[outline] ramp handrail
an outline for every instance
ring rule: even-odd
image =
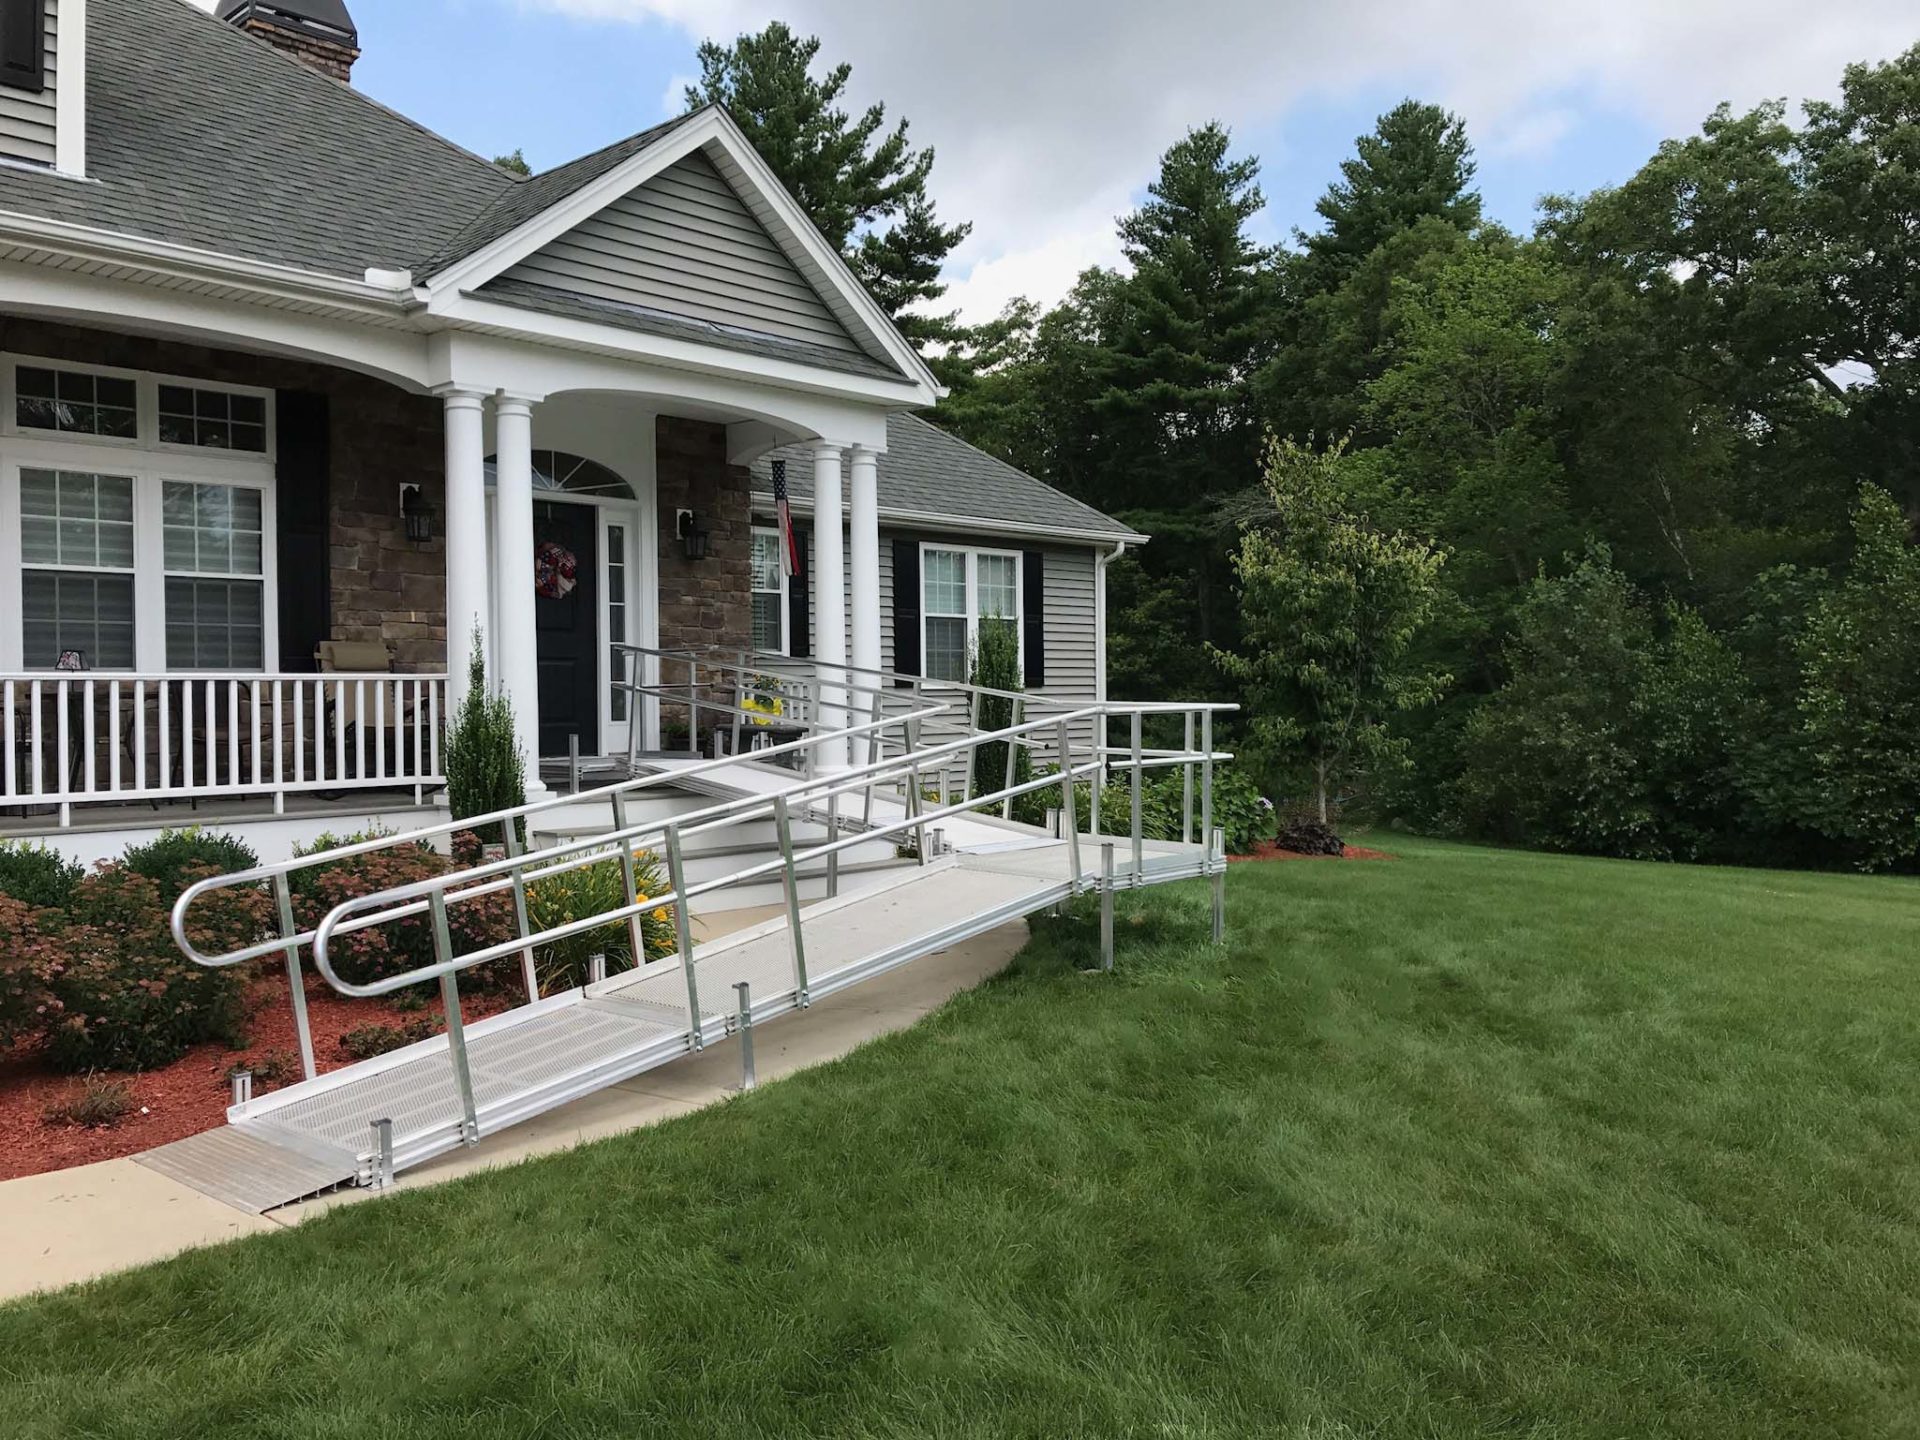
[[[679,969],[686,993],[687,1044],[701,1050],[711,1029],[732,1024],[719,1011],[711,1021],[700,1001],[688,904],[699,895],[778,872],[785,892],[792,968],[792,985],[755,997],[762,1015],[809,1003],[810,989],[798,879],[800,864],[873,838],[914,833],[921,864],[930,863],[929,831],[936,823],[1057,786],[1068,848],[1068,889],[1078,895],[1089,882],[1075,816],[1078,782],[1088,776],[1098,785],[1108,759],[1099,753],[1076,759],[1072,737],[1074,722],[1092,720],[1097,731],[1116,715],[1130,718],[1134,743],[1122,763],[1131,771],[1132,885],[1145,883],[1140,787],[1150,761],[1139,741],[1148,715],[1183,715],[1185,734],[1199,733],[1199,747],[1152,758],[1198,769],[1204,849],[1199,872],[1215,877],[1215,934],[1218,939],[1225,849],[1212,825],[1212,776],[1214,764],[1231,758],[1212,749],[1213,718],[1231,705],[1101,704],[1060,716],[1024,722],[805,780],[767,796],[742,797],[663,821],[618,826],[615,832],[498,860],[344,901],[332,909],[313,931],[315,967],[340,994],[372,998],[436,978],[439,982],[447,1031],[447,1052],[460,1102],[459,1139],[472,1144],[481,1136],[478,1103],[468,1059],[457,975],[465,970],[625,920],[630,925],[634,966],[648,964],[640,923],[643,913],[672,907]],[[624,903],[535,932],[523,904],[516,906],[514,936],[457,956],[453,949],[449,907],[510,889],[521,900],[527,883],[612,859],[622,863]],[[1062,763],[1056,773],[1006,785],[994,793],[928,808],[920,783],[927,768],[988,744],[1024,741],[1050,728]],[[336,971],[328,949],[337,936],[425,913],[431,917],[435,960],[405,973],[358,984],[345,981]],[[682,842],[690,837],[769,815],[776,822],[777,854],[717,878],[688,884]],[[841,798],[897,781],[904,801],[901,815],[849,838],[830,826],[827,839],[802,848],[793,839],[794,811],[826,805],[830,816]],[[671,884],[666,894],[641,896],[635,888],[634,845],[650,838],[664,844]],[[1108,862],[1102,883],[1110,890],[1116,880]],[[744,1019],[750,1023],[755,1009],[743,999]]]
[[[794,871],[797,860],[826,855],[870,840],[927,829],[942,818],[972,813],[1028,793],[1059,787],[1070,807],[1074,781],[1104,765],[1098,757],[1074,762],[1069,751],[1058,772],[929,810],[909,784],[907,813],[900,819],[812,846],[803,855],[786,839],[777,858],[756,862],[721,877],[671,890],[457,956],[445,954],[429,965],[361,985],[346,981],[336,974],[326,951],[334,936],[431,912],[439,929],[443,905],[505,892],[516,882],[534,881],[632,853],[634,842],[655,839],[676,848],[680,840],[752,819],[775,818],[804,801],[818,802],[857,792],[893,777],[912,781],[941,758],[1045,730],[1063,731],[1071,722],[1114,714],[1200,714],[1203,718],[1204,748],[1159,762],[1204,767],[1202,831],[1211,830],[1211,766],[1233,757],[1211,750],[1211,718],[1233,705],[1112,702],[914,751],[797,784],[770,796],[755,796],[724,802],[661,822],[647,822],[517,856],[506,857],[341,902],[315,927],[313,944],[316,967],[341,994],[363,998],[376,997],[582,933],[773,873]],[[1128,752],[1126,767],[1138,774],[1154,766]],[[1077,827],[1069,826],[1071,848],[1077,849]],[[1139,844],[1137,805],[1134,841]]]

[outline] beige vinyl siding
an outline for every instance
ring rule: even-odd
[[[505,272],[511,279],[854,353],[860,350],[844,327],[705,156],[696,151]]]
[[[38,93],[0,85],[0,157],[51,167],[56,163],[56,20],[57,0],[45,0],[44,10],[45,44],[45,89]]]

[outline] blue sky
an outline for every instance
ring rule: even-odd
[[[1338,8],[1292,0],[1189,0],[1185,8],[1120,0],[973,0],[966,6],[893,0],[351,0],[366,51],[354,78],[367,93],[488,156],[520,147],[538,170],[653,123],[674,108],[702,34],[730,35],[777,15],[825,40],[824,56],[853,62],[855,99],[884,101],[939,150],[933,189],[945,215],[975,221],[975,236],[954,259],[952,298],[978,319],[1018,292],[1050,302],[1085,264],[1113,262],[1112,217],[1138,201],[1160,151],[1188,125],[1216,116],[1233,126],[1238,146],[1261,157],[1268,205],[1259,236],[1274,241],[1313,221],[1312,205],[1374,117],[1409,93],[1450,105],[1469,120],[1488,215],[1520,230],[1529,226],[1542,193],[1585,190],[1628,177],[1665,136],[1693,130],[1716,101],[1831,93],[1845,60],[1888,57],[1920,37],[1908,0],[1591,0],[1421,0],[1352,0]]]

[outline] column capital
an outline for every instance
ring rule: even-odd
[[[496,414],[517,416],[524,415],[530,416],[534,405],[541,402],[545,397],[537,394],[507,391],[503,389],[495,392],[493,399]]]
[[[442,399],[448,409],[477,409],[483,406],[486,398],[485,393],[479,390],[453,385],[435,386],[432,393],[437,397]]]
[[[812,442],[812,451],[817,461],[830,458],[837,459],[841,458],[851,446],[846,442],[822,438]]]
[[[866,461],[877,462],[880,456],[885,453],[884,448],[862,443],[855,443],[850,448],[851,457],[856,464]]]

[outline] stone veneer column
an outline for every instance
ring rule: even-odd
[[[816,670],[822,689],[820,722],[826,729],[838,729],[848,724],[845,693],[846,633],[844,594],[845,574],[842,496],[842,446],[822,441],[814,450],[814,619]],[[847,768],[850,756],[844,740],[822,744],[817,751],[817,762],[823,769]]]
[[[467,693],[473,636],[476,626],[487,632],[489,611],[485,516],[483,398],[473,392],[451,391],[444,394],[446,497],[445,503],[448,696],[449,720]]]
[[[535,588],[531,400],[502,393],[495,400],[496,438],[495,544],[498,687],[512,702],[520,748],[526,763],[527,791],[531,798],[547,793],[540,774],[537,638],[534,621]]]

